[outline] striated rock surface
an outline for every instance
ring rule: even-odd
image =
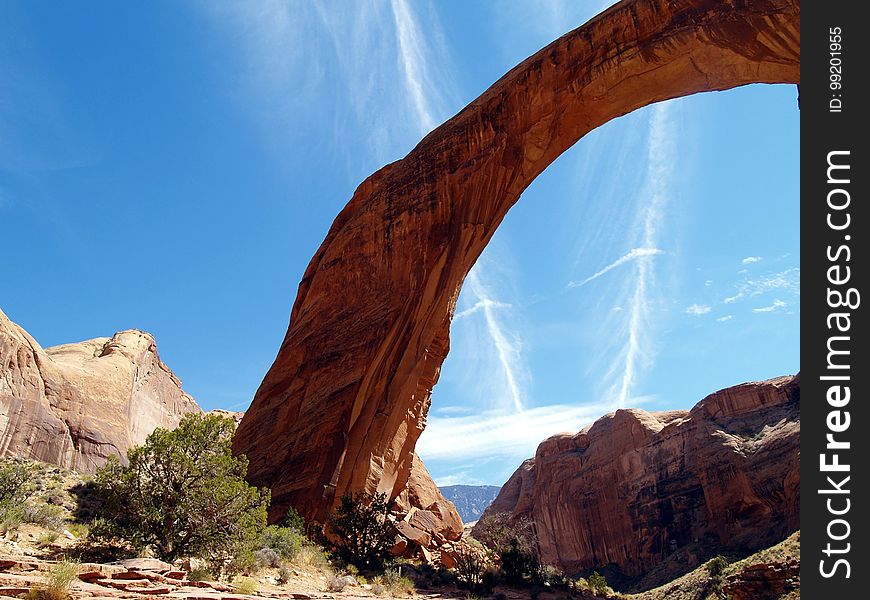
[[[735,386],[710,395],[689,411],[650,412],[626,408],[607,415],[576,434],[560,434],[541,442],[534,458],[524,461],[483,516],[506,512],[514,517],[527,516],[534,521],[542,560],[574,573],[613,565],[625,576],[641,576],[672,555],[694,556],[696,565],[705,549],[753,551],[774,544],[799,528],[800,460],[799,375]]]
[[[180,381],[159,358],[155,341],[150,334],[136,330],[121,331],[110,338],[100,338],[44,349],[26,332],[0,311],[0,456],[17,456],[46,462],[91,474],[111,456],[125,457],[127,449],[142,442],[157,427],[174,428],[184,414],[201,411],[193,399],[182,390]]]
[[[799,83],[800,44],[798,0],[751,0],[739,3],[690,0],[626,0],[562,37],[518,65],[454,117],[427,135],[405,158],[383,168],[363,182],[334,222],[303,276],[291,314],[290,325],[277,356],[240,425],[233,449],[250,457],[249,481],[272,489],[273,518],[294,505],[306,518],[323,521],[340,496],[351,489],[400,495],[412,470],[414,446],[425,424],[431,393],[449,348],[449,327],[462,282],[511,206],[544,169],[585,134],[608,121],[651,103],[704,91],[722,90],[751,83]]]

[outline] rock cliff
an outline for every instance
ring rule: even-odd
[[[155,341],[150,334],[136,330],[121,331],[110,338],[100,338],[44,349],[25,331],[0,311],[0,454],[38,460],[91,474],[111,456],[125,458],[127,449],[142,442],[157,427],[174,428],[184,414],[201,411],[193,399],[182,390],[180,381],[159,358]]]
[[[323,521],[342,493],[361,490],[399,495],[410,476],[414,446],[424,427],[432,391],[449,348],[449,328],[462,282],[506,214],[532,180],[569,147],[594,128],[638,108],[671,98],[754,83],[798,83],[800,58],[799,0],[751,0],[740,3],[690,0],[624,0],[516,66],[452,119],[431,132],[403,159],[383,168],[364,181],[338,216],[303,276],[284,340],[235,436],[234,451],[248,455],[250,482],[272,489],[273,517],[294,505],[306,518]]]
[[[709,395],[689,411],[651,412],[623,408],[605,416],[578,433],[553,436],[540,444],[534,458],[526,460],[508,481],[476,527],[490,514],[509,513],[513,518],[529,517],[534,521],[542,560],[573,573],[610,566],[628,576],[642,575],[672,555],[696,564],[684,564],[686,571],[695,566],[706,551],[750,551],[772,545],[799,528],[800,476],[799,375],[735,386]]]

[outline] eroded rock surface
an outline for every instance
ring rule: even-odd
[[[112,455],[124,459],[128,448],[140,444],[157,427],[174,428],[184,414],[201,411],[193,399],[182,390],[181,382],[159,358],[155,341],[150,334],[136,330],[121,331],[110,338],[100,338],[43,349],[29,334],[0,311],[0,455],[33,459],[91,474]]]
[[[410,476],[414,446],[425,424],[431,394],[449,347],[449,327],[462,282],[511,206],[536,176],[586,133],[612,119],[651,103],[704,91],[727,89],[750,83],[799,83],[799,0],[752,0],[740,3],[688,0],[632,0],[622,2],[523,61],[453,118],[428,134],[408,156],[379,170],[361,184],[335,221],[302,278],[285,339],[235,437],[234,450],[250,457],[250,482],[272,489],[274,519],[292,505],[308,519],[323,520],[342,494],[351,490],[382,491],[398,497]]]
[[[699,554],[705,547],[726,550],[755,550],[772,545],[799,528],[800,478],[799,375],[735,386],[710,395],[689,411],[650,412],[625,408],[605,416],[578,433],[553,436],[540,444],[535,457],[522,463],[476,526],[480,528],[489,514],[508,513],[514,518],[529,517],[534,521],[542,560],[572,573],[615,565],[626,576],[641,576],[676,552],[686,556],[697,545],[696,562],[708,558]]]

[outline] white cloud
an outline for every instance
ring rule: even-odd
[[[697,316],[703,315],[711,312],[712,308],[708,305],[693,304],[686,308],[685,312],[690,315]]]
[[[405,78],[405,84],[415,110],[422,134],[427,133],[433,129],[436,123],[429,105],[427,90],[432,86],[425,86],[426,68],[426,51],[414,17],[406,1],[402,0],[392,0],[391,5],[396,28],[400,52],[399,56]]]
[[[800,295],[800,267],[794,267],[782,271],[751,279],[745,278],[734,285],[736,293],[723,299],[723,303],[730,304],[742,299],[755,297],[772,292],[785,292]]]
[[[489,298],[482,299],[470,307],[455,314],[454,321],[463,318],[470,316],[484,309],[499,308],[511,308],[511,304],[496,301]]]
[[[447,486],[460,485],[484,485],[483,481],[472,476],[470,471],[465,470],[436,478],[435,483],[439,488]]]
[[[655,256],[664,252],[656,247],[642,247],[633,249],[626,254],[604,267],[592,275],[578,282],[572,281],[567,284],[569,288],[580,287],[625,264],[634,260],[641,258]]]
[[[670,197],[670,182],[673,170],[673,165],[677,163],[673,141],[675,135],[669,113],[674,101],[655,104],[651,110],[649,133],[647,145],[647,167],[644,194],[648,200],[643,212],[643,220],[641,226],[641,248],[657,249],[663,210]],[[653,259],[656,253],[648,252],[636,257],[636,277],[634,281],[634,292],[629,302],[627,336],[623,352],[624,359],[622,373],[615,396],[617,407],[624,407],[642,368],[651,364],[650,313],[656,281],[655,265]]]
[[[763,307],[755,308],[754,307],[753,312],[760,313],[767,313],[775,311],[788,305],[787,303],[776,298],[771,305]]]
[[[523,347],[518,334],[512,335],[508,334],[495,309],[510,306],[492,298],[491,293],[482,281],[480,276],[481,266],[476,265],[469,274],[465,282],[469,290],[477,300],[472,307],[461,312],[459,316],[467,316],[479,311],[483,313],[484,321],[489,338],[496,350],[497,356],[505,378],[513,406],[518,411],[522,412],[524,404],[523,395],[520,384],[521,374],[524,370],[521,352]]]
[[[424,461],[469,459],[487,457],[500,457],[521,460],[533,455],[539,443],[551,435],[566,431],[574,433],[612,408],[609,403],[578,406],[558,405],[530,408],[522,412],[498,412],[492,411],[463,417],[440,417],[430,415],[425,432],[417,444],[417,452]]]
[[[719,322],[725,322],[729,321],[733,319],[733,315],[728,314],[730,315],[725,315],[717,318],[716,321]]]
[[[750,264],[756,263],[762,260],[762,257],[758,256],[750,256],[743,259],[742,258],[741,264],[747,265]]]

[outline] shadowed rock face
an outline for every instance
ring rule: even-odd
[[[292,311],[288,332],[235,437],[234,450],[249,456],[251,483],[272,489],[274,519],[292,504],[309,519],[322,520],[340,496],[348,490],[383,491],[397,497],[409,477],[414,446],[425,424],[431,392],[449,348],[449,327],[462,282],[511,206],[536,176],[586,133],[612,119],[655,102],[703,91],[727,89],[750,83],[799,83],[799,0],[636,0],[621,2],[521,63],[448,122],[433,131],[404,159],[384,167],[362,183],[338,217],[305,272]]]
[[[628,408],[608,414],[578,433],[553,436],[540,444],[534,457],[521,465],[483,516],[499,513],[530,517],[535,523],[542,560],[572,573],[615,565],[627,576],[642,575],[674,553],[699,542],[723,550],[756,550],[777,543],[799,527],[800,461],[799,375],[736,386],[710,395],[689,411],[650,412]]]
[[[110,338],[99,338],[45,349],[0,310],[0,456],[15,456],[42,461],[91,474],[112,455],[126,461],[126,450],[143,442],[156,427],[174,428],[184,414],[201,411],[195,401],[181,389],[181,382],[159,358],[154,338],[150,334],[136,330],[121,331]]]

